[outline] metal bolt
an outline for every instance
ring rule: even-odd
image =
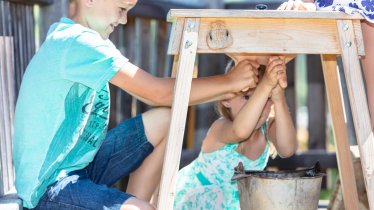
[[[187,40],[185,44],[185,49],[187,49],[191,46],[192,46],[193,43],[191,42],[193,41]]]
[[[352,42],[351,41],[347,41],[346,43],[345,41],[345,46],[348,47],[348,48],[352,46]]]
[[[265,10],[269,7],[265,4],[258,4],[254,7],[258,10]]]
[[[349,26],[346,24],[343,25],[343,30],[346,31],[349,29]]]
[[[192,29],[195,27],[195,23],[193,22],[189,22],[188,26],[191,30]]]

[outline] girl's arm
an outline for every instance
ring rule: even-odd
[[[203,151],[207,152],[214,151],[218,149],[227,144],[240,142],[248,138],[252,133],[256,125],[270,94],[272,87],[267,86],[263,83],[260,83],[257,87],[253,94],[246,103],[235,118],[234,121],[225,118],[221,118],[215,121],[210,128],[208,133],[203,142]],[[244,95],[239,97],[245,97]],[[238,99],[241,100],[246,100],[244,99]]]
[[[272,100],[274,105],[275,113],[275,117],[271,119],[269,123],[268,136],[276,148],[278,154],[282,157],[289,157],[293,155],[297,150],[298,144],[296,136],[296,132],[291,116],[289,112],[288,107],[284,93],[284,89],[278,85],[272,92]]]
[[[275,87],[278,82],[278,72],[284,70],[284,60],[277,57],[270,62],[263,78],[249,99],[240,110],[236,116],[234,117],[234,121],[226,120],[227,119],[217,120],[212,126],[211,133],[211,138],[222,143],[236,143],[244,140],[248,138],[252,133],[256,126],[265,105],[268,100],[271,90]],[[247,97],[243,95],[242,97]]]

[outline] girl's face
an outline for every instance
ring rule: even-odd
[[[244,105],[249,99],[251,95],[252,95],[254,90],[250,90],[245,94],[243,95],[239,94],[235,97],[231,99],[224,102],[223,103],[224,106],[230,109],[232,117],[235,118]],[[263,110],[258,121],[256,125],[256,129],[260,128],[263,123],[268,119],[271,109],[273,103],[272,102],[269,98],[265,105]]]

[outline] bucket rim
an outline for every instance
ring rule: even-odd
[[[288,180],[305,179],[312,179],[323,178],[327,174],[319,172],[321,173],[318,173],[313,176],[309,176],[291,177],[267,177],[263,175],[253,174],[236,174],[233,176],[231,180],[236,180],[236,181],[249,177],[251,177],[263,179],[283,180]]]

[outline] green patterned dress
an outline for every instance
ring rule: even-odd
[[[216,151],[209,153],[200,152],[199,156],[192,162],[190,164],[179,171],[177,179],[176,194],[174,205],[174,209],[179,210],[226,210],[231,209],[233,210],[240,209],[239,194],[236,181],[231,181],[235,168],[239,162],[242,162],[246,170],[264,170],[268,160],[269,154],[269,145],[268,143],[264,151],[257,160],[251,160],[236,151],[239,144],[227,144],[227,145]],[[262,133],[266,136],[265,134],[267,123],[261,127]]]

